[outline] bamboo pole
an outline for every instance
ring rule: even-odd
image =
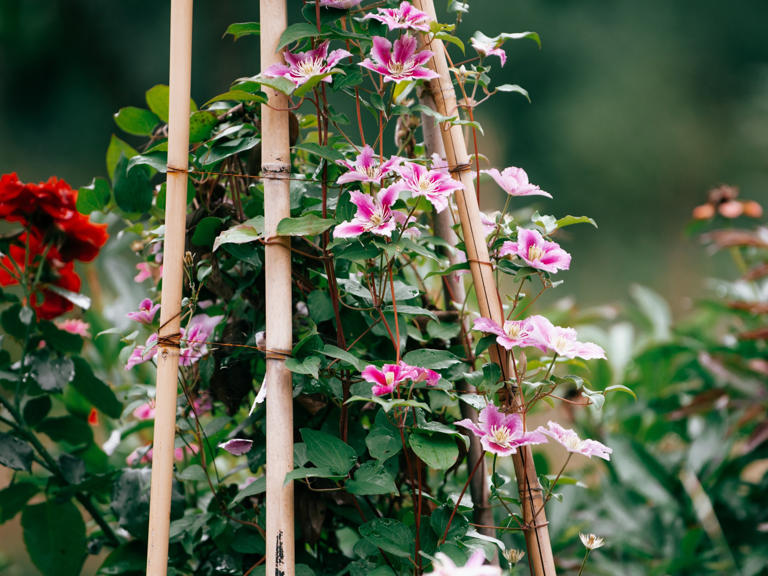
[[[264,86],[269,102],[261,108],[262,153],[262,173],[264,180],[265,218],[265,235],[268,240],[265,249],[265,274],[267,371],[265,381],[267,388],[266,411],[267,476],[266,491],[267,508],[266,549],[266,575],[293,576],[295,559],[294,540],[294,495],[293,482],[285,484],[285,477],[293,468],[293,435],[292,378],[285,366],[285,355],[292,349],[292,319],[291,260],[289,238],[277,236],[277,224],[284,218],[290,216],[289,180],[290,167],[289,117],[287,96]],[[287,24],[286,0],[260,0],[261,42],[261,69],[284,61],[278,49],[279,39]]]
[[[147,560],[147,576],[165,576],[167,572],[170,516],[174,458],[174,449],[179,353],[178,345],[180,329],[186,225],[187,172],[188,164],[193,0],[171,0],[171,13],[169,88],[169,122],[167,192],[165,219],[164,257],[162,283],[160,328],[158,342],[156,397]]]
[[[483,460],[469,483],[473,506],[473,521],[480,526],[477,531],[486,535],[495,537],[493,511],[489,504],[489,489],[487,479],[486,464]],[[422,112],[421,123],[427,157],[436,154],[445,161],[445,150],[438,125],[434,119]],[[464,283],[455,273],[443,277],[445,307],[447,311],[453,306],[461,308],[466,298]],[[435,234],[452,246],[458,245],[458,238],[452,227],[453,219],[448,209],[433,215]],[[479,438],[471,434],[468,455],[468,462],[476,462],[480,459],[483,449]],[[464,402],[459,402],[462,416],[476,422],[478,418],[478,410]],[[435,109],[435,103],[427,85],[419,95],[420,102],[431,109]],[[447,256],[451,266],[460,263],[459,252],[447,249]],[[465,393],[476,393],[475,387],[463,381],[461,391]],[[461,319],[462,329],[469,339],[469,320],[465,317]]]
[[[460,126],[445,124],[440,128],[449,168],[454,175],[464,186],[464,190],[457,192],[455,196],[469,262],[481,315],[502,324],[505,319],[501,301],[489,260],[488,249],[484,237],[479,208],[475,194],[471,167],[463,132]],[[523,447],[513,457],[522,508],[529,565],[534,576],[554,576],[556,572],[543,503],[543,496],[536,472],[530,447]],[[438,113],[447,116],[455,115],[459,111],[442,40],[432,39],[428,44],[434,55],[428,65],[437,72],[438,77],[430,81],[430,88]],[[505,380],[510,378],[511,373],[506,352],[495,345],[490,348],[492,360],[499,365]],[[436,21],[434,0],[414,0],[414,5]]]

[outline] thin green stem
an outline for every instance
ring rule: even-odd
[[[588,557],[589,557],[591,551],[588,547],[581,565],[577,576],[581,576],[583,572],[587,562]]]

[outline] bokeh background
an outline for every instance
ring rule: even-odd
[[[563,276],[567,292],[584,304],[623,301],[630,283],[646,284],[666,296],[677,311],[698,294],[713,262],[683,232],[693,206],[702,202],[708,188],[724,182],[741,187],[742,195],[763,202],[768,198],[768,44],[765,37],[768,2],[745,0],[735,4],[714,0],[611,0],[473,0],[463,28],[468,36],[476,28],[491,36],[504,31],[536,30],[542,36],[543,50],[527,39],[505,44],[509,58],[497,82],[522,84],[531,94],[533,104],[514,94],[499,95],[477,111],[486,133],[480,148],[497,166],[524,166],[533,181],[556,196],[540,207],[557,215],[591,215],[601,227],[598,231],[583,226],[571,230],[567,247],[574,253],[573,270]],[[169,2],[146,0],[107,3],[97,0],[0,0],[0,172],[17,171],[23,180],[40,180],[56,173],[76,186],[87,184],[93,176],[105,174],[104,155],[110,134],[117,131],[111,115],[124,105],[143,105],[144,90],[167,79]],[[192,94],[199,102],[226,89],[234,78],[258,73],[258,40],[252,36],[236,42],[221,36],[230,22],[257,20],[259,3],[252,1],[196,2]],[[484,188],[483,206],[494,207],[500,197],[491,183]]]
[[[626,301],[631,284],[651,286],[680,314],[704,289],[704,279],[725,262],[710,258],[685,231],[693,206],[704,202],[708,188],[725,182],[741,188],[742,196],[768,205],[768,40],[765,33],[768,1],[748,0],[732,3],[718,0],[470,0],[471,12],[462,19],[466,38],[477,28],[490,36],[503,32],[538,31],[544,44],[541,51],[529,39],[506,43],[508,61],[496,82],[521,84],[532,95],[532,105],[516,94],[502,94],[482,106],[477,113],[486,131],[480,149],[497,166],[522,165],[535,183],[554,195],[554,201],[537,202],[544,212],[592,216],[601,228],[570,227],[563,241],[574,257],[572,270],[557,277],[568,280],[558,295],[573,295],[582,306]],[[168,80],[169,1],[0,0],[0,173],[16,171],[22,180],[35,181],[58,175],[77,187],[106,174],[104,156],[111,134],[118,132],[111,115],[125,105],[143,106],[145,89]],[[258,41],[254,36],[235,42],[221,36],[231,22],[258,20],[258,1],[196,1],[192,94],[199,103],[225,90],[234,78],[258,73]],[[483,185],[483,207],[497,208],[502,196],[491,183]],[[22,546],[17,533],[0,544],[0,554]],[[497,58],[489,60],[498,71]],[[444,10],[448,0],[438,0]]]

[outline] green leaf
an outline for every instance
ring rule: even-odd
[[[463,537],[466,533],[469,527],[469,522],[461,513],[453,515],[453,507],[449,506],[444,506],[433,511],[430,520],[430,525],[439,539],[442,539],[450,522],[450,527],[445,539],[446,541],[455,540]]]
[[[503,33],[499,36],[505,40],[512,40],[523,39],[528,38],[532,40],[538,45],[540,50],[542,46],[540,37],[538,33],[531,31],[525,31],[527,32],[513,33]]]
[[[465,47],[463,42],[457,37],[453,35],[446,32],[437,32],[434,37],[443,41],[451,43],[455,45],[465,54]]]
[[[336,479],[344,477],[346,474],[338,474],[325,467],[319,467],[309,468],[301,467],[293,470],[286,474],[285,483],[288,483],[293,480],[311,478],[332,478]]]
[[[349,493],[357,495],[370,495],[399,494],[393,477],[384,467],[380,462],[370,461],[363,464],[354,474],[354,479],[346,481],[346,488]]]
[[[328,469],[336,475],[346,475],[357,459],[355,450],[339,438],[322,432],[306,428],[299,430],[307,448],[307,459],[318,467]]]
[[[114,483],[112,493],[111,508],[120,526],[137,538],[142,539],[146,538],[149,521],[149,503],[151,471],[149,468],[135,469],[122,469],[120,476]],[[180,483],[174,479],[171,497],[171,518],[175,519],[183,516],[185,502]]]
[[[109,576],[141,575],[145,573],[146,567],[146,544],[140,540],[132,540],[121,545],[110,553],[99,568],[98,575]]]
[[[87,400],[96,408],[103,413],[111,418],[118,419],[121,415],[123,410],[123,406],[109,386],[104,382],[95,376],[87,361],[79,357],[73,357],[75,373],[72,383],[73,387]]]
[[[47,355],[37,356],[32,360],[31,369],[31,376],[42,390],[49,392],[61,392],[67,384],[73,380],[75,367],[73,361],[67,357],[51,357]]]
[[[114,116],[116,124],[124,131],[132,135],[145,136],[150,136],[161,121],[156,114],[149,110],[132,106],[120,109]]]
[[[294,218],[285,218],[280,221],[277,226],[277,234],[284,236],[313,236],[321,233],[328,229],[335,224],[335,220],[331,219],[324,219],[313,214],[308,214],[303,216]]]
[[[234,505],[251,496],[255,496],[266,492],[266,476],[262,476],[238,492],[231,504]]]
[[[223,36],[232,35],[235,41],[244,36],[251,35],[260,35],[260,22],[242,22],[240,23],[233,23],[229,25]]]
[[[366,445],[371,456],[382,462],[399,453],[402,449],[402,441],[398,429],[388,421],[385,410],[378,410],[373,427],[366,438]]]
[[[228,244],[243,244],[255,241],[263,236],[264,228],[264,216],[257,216],[221,232],[215,240],[213,246],[213,251],[216,251],[221,245]]]
[[[457,119],[457,116],[445,116],[436,111],[429,107],[423,104],[417,104],[411,107],[413,111],[419,112],[427,115],[435,119],[439,122],[451,122]]]
[[[322,352],[324,355],[341,360],[355,368],[356,370],[361,371],[366,364],[349,352],[333,345],[326,343]]]
[[[317,356],[309,356],[301,360],[294,358],[290,358],[286,359],[285,364],[286,368],[292,372],[299,374],[310,375],[317,379],[319,376],[319,370],[321,362],[321,358]]]
[[[511,92],[518,93],[524,96],[530,103],[531,101],[529,94],[525,89],[518,85],[514,84],[502,84],[504,85],[497,86],[496,90],[500,92]]]
[[[241,90],[234,89],[218,95],[206,102],[204,106],[206,107],[215,102],[222,101],[244,102],[257,103],[262,103],[266,102],[265,96],[261,93],[252,93]]]
[[[181,480],[188,481],[192,481],[205,482],[207,478],[205,471],[200,465],[196,464],[191,464],[185,468],[177,477]]]
[[[437,317],[433,311],[418,306],[402,304],[397,304],[397,314],[420,316],[426,316],[435,321],[437,321]],[[394,306],[388,305],[383,308],[383,312],[394,312]]]
[[[638,399],[636,393],[625,385],[618,384],[610,386],[604,389],[603,393],[605,396],[608,392],[615,391],[623,392],[631,396],[636,400]]]
[[[26,507],[22,515],[23,538],[31,560],[44,576],[70,576],[79,574],[86,556],[86,526],[78,509],[71,501],[61,502],[50,501]]]
[[[279,50],[288,45],[304,38],[313,37],[318,37],[326,35],[328,33],[319,33],[316,25],[304,22],[290,25],[282,32],[277,49]]]
[[[115,200],[119,208],[126,213],[143,213],[149,211],[152,205],[153,190],[150,181],[149,169],[145,166],[136,166],[128,173],[128,161],[125,157],[121,157],[114,171],[113,183]]]
[[[144,154],[139,154],[131,158],[129,161],[126,169],[129,174],[135,166],[147,166],[159,172],[163,173],[167,173],[167,152],[161,151]]]
[[[322,146],[316,143],[307,142],[302,144],[292,146],[296,150],[302,150],[323,158],[333,163],[340,160],[344,160],[344,155],[333,147],[329,146]]]
[[[116,168],[122,157],[130,159],[139,153],[127,143],[114,135],[112,135],[106,154],[106,161],[107,171],[110,179],[114,182]]]
[[[388,400],[382,397],[375,397],[352,396],[345,402],[348,403],[363,401],[361,402],[373,402],[381,406],[385,412],[388,412],[394,408],[402,407],[419,408],[431,413],[430,407],[426,404],[412,399],[408,400],[395,398],[390,400]]]
[[[27,443],[16,437],[0,431],[0,465],[16,470],[22,470],[29,471],[32,463],[34,453],[31,447]]]
[[[576,224],[584,223],[588,223],[597,228],[599,227],[596,222],[592,218],[585,216],[579,216],[579,217],[568,215],[557,220],[556,225],[557,229],[561,228]]]
[[[440,434],[429,435],[417,434],[412,434],[408,441],[415,454],[431,468],[441,470],[450,468],[455,462],[459,455],[459,450],[453,438]]]
[[[260,142],[260,138],[256,136],[243,137],[221,143],[216,143],[209,148],[200,156],[199,160],[203,167],[207,168],[225,159],[255,147]]]
[[[94,178],[90,184],[79,188],[76,206],[79,213],[87,215],[95,211],[103,211],[109,202],[111,195],[109,183],[104,178]]]
[[[258,76],[257,80],[261,85],[270,87],[278,91],[287,95],[291,95],[295,88],[295,84],[286,78],[282,77],[270,77]]]
[[[38,431],[49,436],[54,442],[65,442],[73,446],[78,446],[91,443],[93,440],[93,433],[88,423],[84,420],[74,416],[63,416],[59,417],[49,417],[42,421],[37,427]]]
[[[360,526],[359,531],[360,535],[367,541],[384,551],[398,557],[405,558],[410,558],[414,540],[412,532],[407,526],[397,520],[390,518],[376,518]]]
[[[189,121],[189,139],[190,143],[195,143],[200,142],[209,138],[214,127],[217,125],[218,119],[216,115],[209,111],[198,111],[191,114]]]
[[[408,352],[403,358],[403,361],[410,365],[436,370],[447,369],[461,362],[453,353],[446,350],[430,349],[419,349]]]
[[[191,243],[196,246],[211,247],[216,239],[218,230],[220,229],[223,224],[222,219],[212,216],[206,216],[197,223],[191,238]]]
[[[23,411],[24,422],[30,427],[34,427],[48,415],[52,407],[51,395],[44,395],[31,398],[24,404]]]
[[[0,525],[11,519],[23,509],[26,504],[33,496],[39,492],[39,488],[34,484],[30,482],[17,482],[0,491]]]
[[[166,85],[155,85],[147,91],[145,95],[146,101],[151,111],[162,121],[167,123],[169,118],[169,87]],[[190,112],[194,112],[197,108],[194,101],[190,101]]]
[[[307,303],[309,310],[310,317],[316,324],[325,321],[332,319],[335,315],[331,298],[326,290],[313,290],[307,297]]]

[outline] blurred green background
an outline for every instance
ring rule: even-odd
[[[599,222],[599,232],[584,226],[569,230],[566,246],[574,254],[573,271],[561,275],[567,282],[561,295],[574,293],[583,305],[624,300],[630,283],[644,283],[666,296],[677,311],[686,306],[686,297],[698,295],[710,264],[700,248],[682,233],[693,206],[702,202],[709,187],[722,183],[740,186],[743,196],[766,203],[768,184],[768,47],[765,37],[768,3],[757,0],[730,3],[714,0],[645,1],[621,0],[473,0],[462,31],[466,38],[477,28],[491,36],[506,31],[536,30],[544,40],[541,52],[529,39],[506,43],[509,60],[496,82],[521,84],[531,93],[533,104],[514,94],[501,94],[478,110],[486,132],[480,148],[497,166],[519,165],[556,200],[537,202],[543,210],[557,214],[591,215]],[[96,0],[0,0],[0,172],[17,171],[24,181],[42,180],[55,173],[77,187],[104,173],[104,153],[114,126],[111,115],[124,105],[142,105],[144,91],[154,84],[167,82],[169,3],[146,0],[107,3]],[[192,94],[200,102],[224,90],[234,78],[258,72],[258,41],[254,36],[235,42],[221,36],[229,23],[258,19],[258,1],[202,2],[196,2]],[[491,182],[484,187],[483,207],[494,207],[501,195]],[[498,58],[489,59],[498,71]],[[443,10],[448,1],[437,0]]]

